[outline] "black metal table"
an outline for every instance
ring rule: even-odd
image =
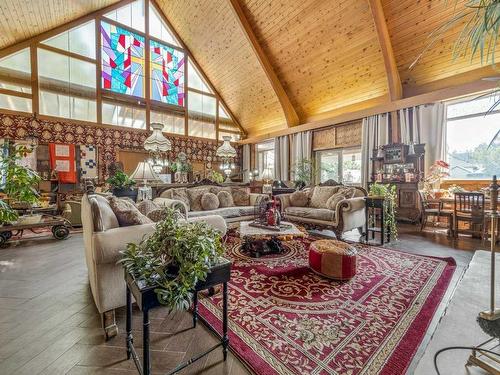
[[[384,218],[384,210],[385,198],[381,197],[371,197],[367,196],[369,197],[365,197],[365,212],[366,218],[365,231],[365,242],[369,243],[371,234],[371,240],[375,240],[375,234],[380,232],[380,245],[382,245],[386,242],[391,242],[391,237],[390,230],[386,226]],[[380,222],[380,226],[377,226],[377,211],[381,212],[380,213],[379,218]],[[373,225],[369,224],[373,223]]]
[[[126,291],[126,328],[127,334],[126,339],[127,355],[127,359],[133,358],[135,364],[140,374],[145,375],[151,375],[151,366],[149,344],[150,344],[149,329],[149,310],[156,307],[162,306],[158,300],[155,292],[156,286],[147,287],[137,283],[131,275],[126,272],[125,277],[127,286]],[[167,374],[169,375],[174,374],[216,349],[222,346],[224,362],[227,358],[229,339],[227,334],[228,326],[228,288],[227,283],[230,279],[231,262],[222,258],[218,264],[211,268],[206,280],[197,284],[194,291],[193,304],[193,328],[196,327],[198,319],[198,291],[213,289],[216,285],[223,284],[223,304],[222,335],[219,343],[206,351],[198,355],[179,365]],[[143,359],[142,365],[133,344],[132,326],[131,322],[132,318],[132,295],[133,295],[139,308],[143,314]],[[215,331],[204,319],[200,317],[210,330]]]

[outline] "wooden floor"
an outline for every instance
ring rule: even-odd
[[[89,290],[83,252],[82,236],[77,234],[64,241],[56,241],[50,238],[29,240],[12,244],[6,248],[0,249],[0,374],[73,374],[137,374],[132,361],[127,361],[124,346],[124,309],[119,310],[117,317],[121,334],[108,342],[104,341],[100,327],[100,321]],[[196,329],[191,329],[191,315],[186,312],[167,316],[167,309],[156,309],[151,312],[152,342],[152,364],[154,373],[163,373],[195,354],[214,345],[217,340],[201,323]],[[432,233],[432,229],[422,234],[413,226],[401,226],[400,240],[392,246],[410,252],[438,256],[451,256],[456,259],[459,270],[464,270],[480,242],[464,238],[452,244],[443,234]],[[182,374],[247,374],[248,370],[231,354],[227,362],[223,362],[221,350],[217,350],[184,370]],[[140,328],[139,313],[135,311],[133,326]],[[452,285],[460,279],[457,275]]]

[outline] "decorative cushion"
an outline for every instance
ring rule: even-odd
[[[201,187],[199,188],[193,188],[187,189],[187,193],[189,200],[189,202],[190,210],[195,211],[199,211],[203,209],[202,206],[201,199],[203,195],[204,194],[209,192],[211,188],[207,187]]]
[[[334,194],[338,191],[339,187],[337,186],[333,187],[329,186],[316,186],[312,191],[311,198],[309,202],[309,207],[318,208],[328,208],[327,203],[328,199]]]
[[[217,209],[219,206],[219,200],[217,196],[213,193],[207,192],[209,193],[204,193],[201,199],[201,205],[202,207],[205,211]]]
[[[219,201],[219,207],[222,208],[229,207],[233,207],[235,206],[232,194],[230,192],[226,191],[221,191],[217,193],[217,197]]]
[[[143,215],[137,208],[134,204],[131,203],[126,200],[117,198],[113,196],[109,198],[110,206],[117,218],[120,225],[121,226],[141,225],[142,224],[152,223],[152,220]]]
[[[151,200],[145,200],[140,202],[136,205],[137,208],[143,215],[148,216],[149,212],[162,208]]]
[[[357,268],[357,250],[352,246],[344,242],[337,240],[317,240],[310,244],[309,251],[309,265],[312,270],[326,277],[338,280],[348,280],[355,276]]]
[[[163,208],[159,208],[149,212],[147,215],[148,218],[154,222],[158,222],[164,220],[166,217],[167,211]]]
[[[237,206],[248,206],[250,203],[250,195],[247,189],[248,188],[238,188],[234,187],[236,188],[232,188],[232,195],[234,203]]]
[[[217,195],[220,191],[226,191],[230,193],[231,193],[232,190],[231,187],[225,186],[211,186],[210,188],[210,192]]]
[[[308,205],[309,199],[309,195],[307,192],[303,191],[296,191],[290,195],[290,202],[291,206],[300,207],[305,207]]]
[[[170,190],[172,190],[172,192],[171,199],[175,199],[180,200],[185,203],[189,211],[191,209],[190,206],[190,201],[188,197],[187,189],[185,188],[175,188]]]
[[[160,194],[159,198],[160,197],[161,198],[173,199],[172,197],[173,193],[173,189],[169,189],[164,191]]]
[[[337,192],[330,197],[327,202],[327,207],[332,210],[336,210],[337,205],[341,200],[346,199],[350,199],[354,197],[356,188],[346,187],[340,187]]]

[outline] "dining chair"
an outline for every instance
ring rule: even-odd
[[[440,218],[438,217],[446,217],[447,219],[449,235],[453,235],[453,210],[445,209],[443,207],[443,203],[436,201],[429,201],[423,191],[419,190],[418,192],[421,208],[421,226],[420,230],[423,230],[428,221],[429,216]]]
[[[455,237],[458,237],[459,229],[459,222],[467,222],[470,226],[469,230],[460,232],[464,232],[471,233],[472,235],[480,233],[482,239],[483,237],[484,239],[486,226],[485,223],[485,197],[483,193],[473,192],[457,192],[454,196],[454,211],[453,215],[454,225],[454,233]],[[479,230],[475,229],[479,227]]]

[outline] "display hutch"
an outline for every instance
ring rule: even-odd
[[[424,162],[425,144],[418,144],[411,146],[403,144],[390,144],[382,146],[380,149],[374,149],[371,157],[372,167],[371,183],[376,182],[396,185],[397,189],[398,199],[397,220],[416,222],[420,217],[420,210],[418,206],[418,188],[419,182],[424,178]]]

